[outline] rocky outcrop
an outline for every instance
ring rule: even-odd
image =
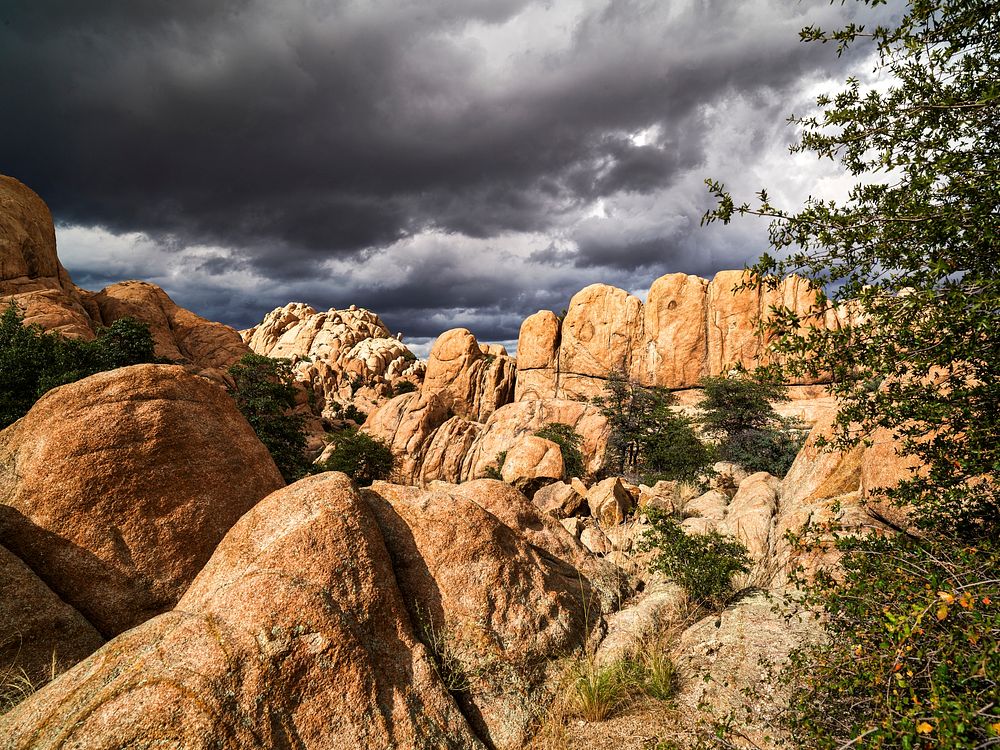
[[[590,398],[602,392],[608,373],[617,370],[645,386],[660,386],[675,390],[697,387],[700,377],[723,374],[737,365],[752,369],[770,361],[769,342],[758,334],[757,321],[767,320],[772,306],[787,306],[805,317],[805,324],[835,327],[842,325],[842,313],[830,313],[819,319],[808,316],[815,294],[804,280],[790,277],[773,290],[742,289],[743,271],[722,271],[710,282],[695,276],[671,273],[654,281],[645,303],[620,289],[601,284],[590,285],[572,297],[565,319],[561,322],[547,310],[528,317],[520,329],[517,400],[545,398]]]
[[[423,379],[424,367],[398,337],[394,337],[375,312],[353,306],[344,310],[331,309],[323,312],[303,303],[291,303],[268,313],[258,325],[241,332],[244,340],[255,353],[270,357],[291,359],[297,378],[312,395],[317,413],[330,420],[340,418],[342,412],[349,404],[367,414],[387,399],[399,383],[407,381],[415,385]]]
[[[88,339],[93,337],[92,323],[84,307],[81,295],[58,260],[54,227],[50,212],[43,200],[27,187],[15,179],[0,175],[0,303],[15,302],[24,313],[26,322],[70,336]]]
[[[490,353],[468,330],[459,328],[447,331],[438,337],[430,352],[423,388],[423,392],[436,394],[455,415],[477,422],[483,422],[498,408],[513,400],[516,367],[514,360],[503,353]]]
[[[532,435],[526,435],[519,439],[506,454],[505,460],[501,469],[501,475],[504,481],[520,490],[529,496],[533,496],[537,490],[546,485],[564,478],[564,463],[560,448],[555,442]]]
[[[751,747],[771,747],[780,734],[779,717],[787,699],[788,687],[781,687],[769,674],[769,670],[780,671],[793,651],[819,636],[821,626],[809,612],[795,609],[793,605],[781,602],[760,594],[742,600],[720,613],[705,617],[689,627],[681,635],[673,657],[682,677],[677,704],[692,726],[699,713],[710,723],[732,717]]]
[[[221,371],[249,351],[235,330],[222,324],[209,321],[177,306],[161,288],[145,282],[122,282],[95,293],[78,289],[58,260],[54,227],[51,215],[43,200],[28,188],[14,179],[0,175],[0,305],[12,300],[24,313],[26,323],[65,335],[90,340],[99,328],[127,316],[148,324],[153,337],[157,356],[222,379]]]
[[[78,610],[107,638],[174,606],[230,527],[260,499],[284,484],[270,456],[224,390],[206,379],[190,375],[180,366],[139,365],[98,374],[53,390],[41,398],[23,418],[0,433],[0,542],[23,560],[59,596]]]
[[[493,748],[522,748],[536,719],[546,683],[561,659],[583,645],[589,629],[588,610],[601,611],[587,581],[570,562],[532,543],[518,528],[509,526],[464,493],[447,491],[439,483],[427,490],[376,483],[365,494],[379,520],[405,600],[411,603],[411,615],[443,658],[471,723]],[[529,502],[522,498],[523,512],[535,513]],[[575,544],[559,526],[566,546]]]
[[[370,510],[344,475],[326,474],[303,480],[263,500],[233,527],[175,609],[124,634],[0,720],[0,746],[8,750],[80,747],[101,748],[144,746],[153,741],[187,748],[246,747],[349,748],[483,748],[438,676],[431,655],[415,634],[382,537]]]
[[[250,351],[236,330],[228,326],[209,321],[179,306],[158,286],[143,281],[127,281],[110,286],[98,293],[88,295],[87,304],[97,325],[108,325],[121,318],[130,317],[148,325],[154,341],[156,356],[179,364],[192,364],[204,369],[225,370]]]
[[[63,601],[16,556],[0,545],[0,621],[4,631],[0,634],[0,675],[6,675],[5,687],[14,675],[22,674],[36,687],[90,655],[104,643],[104,639],[81,614]]]

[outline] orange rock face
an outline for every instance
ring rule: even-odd
[[[81,296],[58,261],[52,216],[43,200],[27,187],[15,179],[0,175],[0,302],[15,301],[24,313],[26,321],[63,334],[89,339],[93,337],[90,320],[82,304]]]
[[[644,385],[680,389],[696,387],[703,376],[723,374],[739,364],[751,369],[770,360],[769,342],[758,334],[757,323],[768,318],[771,306],[787,306],[804,315],[816,296],[804,280],[792,277],[783,281],[775,290],[738,289],[744,278],[742,271],[722,271],[710,281],[683,274],[668,274],[654,281],[645,304],[623,290],[600,284],[589,286],[573,297],[565,320],[561,324],[551,312],[542,311],[525,319],[519,339],[517,400],[545,398],[590,398],[602,392],[608,373],[615,369]],[[842,324],[841,313],[832,313],[809,323],[834,328]],[[521,351],[528,353],[522,362]]]
[[[207,320],[179,306],[158,286],[142,281],[128,281],[112,285],[90,297],[98,313],[97,323],[108,325],[121,318],[130,317],[147,324],[154,339],[156,356],[181,364],[193,364],[203,369],[226,369],[249,351],[236,329]]]
[[[587,610],[601,611],[587,581],[571,563],[547,551],[542,555],[520,530],[510,527],[472,499],[477,493],[449,492],[439,485],[427,490],[376,483],[365,494],[379,520],[405,600],[411,603],[411,615],[420,623],[426,638],[447,648],[462,688],[465,712],[477,732],[497,748],[520,748],[528,738],[537,705],[529,696],[546,681],[560,660],[585,642],[589,628]],[[538,513],[522,498],[524,513]],[[576,543],[560,528],[565,545]]]
[[[284,484],[267,451],[222,388],[177,366],[139,365],[99,374],[49,392],[23,418],[0,433],[0,542],[16,554],[65,601],[77,608],[104,636],[112,636],[174,606],[230,527],[260,499]]]
[[[472,333],[465,329],[452,329],[439,336],[430,352],[422,392],[436,394],[455,415],[479,422],[485,421],[495,410],[513,399],[516,367],[512,358],[503,355],[485,353]]]
[[[18,558],[0,545],[0,618],[4,631],[0,640],[0,672],[11,676],[21,669],[35,685],[48,681],[53,667],[59,672],[87,657],[104,643],[104,639],[77,611],[63,601]],[[0,518],[6,510],[0,505]]]
[[[124,634],[0,720],[1,747],[18,750],[81,747],[97,750],[148,745],[152,741],[190,749],[296,747],[305,750],[339,748],[483,748],[439,678],[427,649],[415,635],[382,538],[370,510],[343,474],[324,474],[303,480],[264,499],[232,528],[176,608]]]

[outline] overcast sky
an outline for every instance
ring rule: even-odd
[[[575,291],[598,280],[642,294],[664,272],[708,274],[743,265],[765,248],[765,226],[748,220],[729,227],[699,228],[699,218],[712,203],[702,181],[719,177],[746,197],[766,185],[776,198],[796,203],[809,194],[835,194],[847,184],[833,165],[786,153],[795,134],[784,118],[808,110],[816,94],[869,64],[859,58],[837,60],[834,49],[798,42],[798,30],[807,23],[835,26],[856,8],[817,0],[90,0],[0,1],[0,171],[21,179],[47,199],[57,221],[60,256],[78,284],[94,290],[121,279],[140,278],[160,284],[181,304],[207,317],[245,328],[284,302],[370,307],[417,344],[453,326],[467,326],[484,341],[513,340],[523,317],[541,308],[561,310]]]

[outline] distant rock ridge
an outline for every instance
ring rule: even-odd
[[[768,343],[757,331],[757,321],[768,319],[772,306],[787,306],[799,314],[811,325],[836,329],[843,325],[842,313],[830,313],[821,320],[809,320],[808,314],[815,300],[815,291],[804,278],[786,277],[775,290],[744,288],[744,271],[720,271],[711,281],[680,273],[663,275],[652,284],[646,303],[625,291],[605,284],[592,284],[574,295],[562,321],[551,311],[540,311],[525,319],[519,334],[516,401],[543,398],[589,398],[600,393],[610,372],[616,369],[642,385],[663,387],[674,390],[696,388],[701,377],[721,375],[737,365],[752,369],[772,361]],[[789,384],[810,384],[821,381],[804,380]]]
[[[590,285],[574,295],[563,320],[550,311],[540,311],[528,317],[521,325],[516,362],[503,351],[492,353],[465,329],[452,329],[438,337],[430,353],[421,391],[392,399],[373,412],[363,429],[389,444],[398,458],[398,481],[421,484],[436,480],[458,482],[481,478],[501,469],[497,462],[550,422],[570,425],[582,438],[581,448],[590,472],[600,470],[608,438],[608,425],[591,399],[603,391],[609,375],[616,369],[640,384],[680,391],[680,406],[692,406],[701,377],[723,374],[737,365],[752,369],[769,362],[773,354],[757,329],[757,322],[768,317],[772,306],[788,306],[807,320],[816,294],[804,279],[790,277],[773,290],[742,289],[743,271],[722,271],[710,281],[686,274],[668,274],[654,281],[646,303],[622,289],[602,284]],[[782,412],[811,424],[830,402],[820,381],[797,381],[790,390],[791,404],[779,405]],[[809,323],[835,329],[844,323],[840,313],[833,313]]]
[[[353,306],[345,310],[332,309],[322,312],[306,304],[295,302],[269,312],[258,325],[241,332],[243,339],[254,352],[265,356],[290,359],[296,372],[296,377],[314,397],[314,411],[326,419],[337,419],[345,407],[352,405],[366,413],[385,401],[401,380],[417,385],[422,381],[425,367],[402,342],[399,335],[393,336],[375,312]]]

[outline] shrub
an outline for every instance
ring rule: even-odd
[[[820,575],[810,587],[809,603],[821,605],[828,617],[828,638],[796,653],[785,681],[796,686],[785,723],[797,745],[826,749],[855,745],[860,748],[984,748],[1000,743],[1000,596],[1000,545],[993,539],[973,547],[900,535],[893,538],[848,538],[837,544],[844,554],[841,573]]]
[[[635,684],[628,671],[621,662],[604,666],[598,666],[593,659],[584,659],[578,664],[574,674],[572,683],[574,708],[585,721],[592,722],[604,721],[621,708],[631,699]]]
[[[502,480],[502,468],[506,460],[507,451],[500,451],[495,458],[493,464],[492,464],[486,468],[484,476],[490,479]]]
[[[364,424],[368,417],[366,413],[357,408],[354,404],[348,404],[343,411],[343,418],[354,422],[359,426]]]
[[[339,471],[348,475],[360,486],[368,486],[374,481],[388,479],[394,467],[394,457],[388,445],[376,438],[352,428],[338,431],[333,438],[334,447],[327,460],[317,465],[319,471]]]
[[[579,447],[582,441],[581,436],[570,426],[559,423],[549,423],[535,433],[535,436],[550,440],[559,446],[564,465],[564,478],[583,477],[585,473],[584,459]]]
[[[638,547],[642,550],[656,553],[650,567],[652,571],[658,571],[682,587],[694,602],[714,609],[723,607],[733,593],[733,579],[736,574],[749,572],[751,563],[745,546],[736,540],[714,531],[704,534],[687,534],[676,520],[651,509],[647,512],[652,526]]]
[[[309,469],[309,463],[305,455],[306,441],[304,431],[304,416],[288,412],[295,406],[294,375],[289,361],[250,353],[228,369],[235,383],[230,393],[238,407],[261,441],[267,448],[286,482],[291,482],[305,475]]]
[[[784,387],[742,374],[730,377],[723,376],[703,378],[701,384],[704,389],[704,395],[698,406],[702,411],[701,421],[706,431],[719,437],[718,455],[721,459],[739,464],[751,472],[766,471],[777,477],[784,477],[804,441],[803,437],[792,432],[788,423],[774,410],[772,402],[788,400]]]
[[[66,338],[54,333],[47,333],[35,325],[23,326],[23,316],[12,301],[0,315],[0,429],[23,417],[39,398],[52,388],[79,380],[95,373],[130,365],[155,362],[153,341],[147,325],[130,318],[122,318],[108,327],[100,329],[92,342]]]
[[[801,433],[797,434],[782,430],[766,429],[752,429],[735,433],[719,446],[718,455],[722,460],[739,464],[751,472],[765,471],[777,477],[783,477],[789,470],[805,440],[805,435]]]
[[[609,471],[630,478],[653,482],[659,479],[682,479],[694,477],[709,462],[709,453],[695,434],[688,419],[669,409],[676,400],[671,393],[661,388],[647,388],[625,378],[622,373],[613,371],[609,376],[604,393],[593,400],[608,421],[610,431],[606,461]]]
[[[391,396],[394,397],[408,393],[415,392],[418,390],[418,386],[410,380],[397,380],[393,385],[391,389]]]

